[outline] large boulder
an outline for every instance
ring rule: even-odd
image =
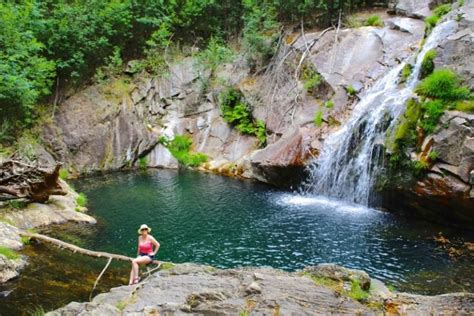
[[[466,0],[464,5],[459,10],[456,14],[456,30],[439,45],[437,49],[438,54],[435,60],[435,64],[437,68],[448,68],[453,70],[460,75],[464,82],[472,89],[474,89],[474,60],[473,56],[474,46],[474,1],[470,0]]]
[[[394,13],[405,16],[418,19],[423,19],[431,14],[430,6],[431,0],[390,0],[389,3],[389,12]]]
[[[264,149],[255,152],[250,159],[251,167],[254,177],[261,181],[273,184],[279,186],[284,186],[286,187],[299,184],[305,175],[305,169],[307,160],[311,157],[311,140],[310,133],[311,129],[307,128],[294,128],[276,142],[268,146]]]

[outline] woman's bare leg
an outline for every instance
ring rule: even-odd
[[[152,260],[147,256],[140,256],[142,257],[138,257],[132,261],[132,268],[130,276],[130,284],[133,283],[138,276],[139,274],[139,265],[143,264],[147,264],[151,262]]]

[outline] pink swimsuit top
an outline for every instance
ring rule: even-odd
[[[142,253],[148,254],[153,252],[153,245],[151,241],[147,241],[144,243],[140,243],[139,246],[139,252]]]

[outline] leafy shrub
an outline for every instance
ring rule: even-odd
[[[419,160],[417,160],[413,162],[413,170],[415,174],[419,176],[420,175],[426,170],[430,169],[430,164],[427,160],[423,159]]]
[[[23,124],[29,125],[33,122],[34,106],[39,99],[49,93],[55,73],[55,62],[44,57],[45,45],[39,41],[32,30],[33,21],[37,22],[40,11],[39,3],[31,2],[21,5],[8,1],[1,1],[0,6],[0,45],[1,49],[0,56],[0,117],[14,119]]]
[[[445,15],[451,11],[451,4],[443,4],[441,5],[440,5],[433,10],[433,14],[437,16],[441,17]]]
[[[401,74],[401,78],[400,83],[405,83],[407,81],[411,74],[413,69],[413,66],[410,64],[406,64],[403,68]]]
[[[405,149],[413,146],[416,144],[416,129],[417,123],[422,114],[422,109],[421,104],[414,99],[410,99],[407,101],[405,113],[399,117],[397,124],[394,129],[387,137],[386,146],[389,151],[393,153],[391,160],[393,159],[393,163],[397,162],[401,162],[401,157],[394,157],[398,153],[403,153]]]
[[[0,254],[5,256],[8,259],[14,260],[19,258],[20,257],[18,253],[15,251],[11,249],[4,246],[0,246]]]
[[[94,78],[97,83],[105,83],[109,79],[117,76],[121,74],[123,70],[123,60],[122,60],[120,48],[115,47],[112,55],[107,58],[107,65],[97,68]]]
[[[259,146],[262,147],[266,145],[267,138],[266,133],[266,129],[265,122],[261,120],[257,120],[256,123],[256,127],[255,134],[257,138],[259,141]]]
[[[275,6],[271,1],[264,1],[246,0],[248,1],[243,1],[244,11],[243,21],[244,19],[243,40],[244,48],[246,52],[248,62],[252,65],[268,60],[275,53],[276,45],[276,41],[278,38],[278,32],[279,24],[277,21],[277,14]]]
[[[435,67],[434,60],[436,58],[437,54],[436,50],[432,49],[427,52],[426,53],[422,61],[421,66],[419,78],[423,79],[432,73],[433,73]]]
[[[334,102],[333,100],[329,100],[325,102],[325,107],[330,109],[334,107]]]
[[[220,40],[216,37],[213,36],[209,41],[207,48],[203,50],[198,54],[197,59],[200,64],[207,66],[213,73],[217,68],[217,67],[223,63],[230,62],[233,58],[233,52]]]
[[[361,288],[360,283],[354,280],[351,281],[351,286],[350,290],[347,294],[347,295],[355,300],[360,301],[367,299],[369,297],[369,293],[365,291]]]
[[[356,95],[357,94],[357,90],[351,85],[347,85],[349,86],[346,86],[346,91],[348,94],[348,95],[352,97]]]
[[[200,153],[191,153],[192,140],[189,136],[185,135],[177,135],[170,141],[166,141],[165,145],[173,156],[177,159],[180,164],[190,167],[196,167],[207,161],[208,159],[207,155]]]
[[[316,112],[314,117],[313,121],[316,127],[320,127],[322,125],[323,117],[323,112],[319,110],[319,111]]]
[[[59,178],[63,180],[67,180],[69,176],[69,173],[67,169],[61,168],[59,171]]]
[[[452,71],[447,69],[435,70],[431,75],[426,78],[416,87],[415,92],[422,96],[433,98],[438,98],[444,100],[461,100],[470,98],[470,92],[469,88],[460,86],[460,81],[457,75]]]
[[[431,101],[427,101],[422,104],[422,109],[424,110],[424,114],[421,118],[419,122],[419,126],[424,130],[426,134],[430,134],[434,132],[437,126],[439,120],[444,113],[445,108],[443,102],[440,100],[433,100]]]
[[[443,16],[447,14],[451,9],[451,4],[444,4],[439,6],[433,10],[433,15],[430,16],[425,19],[426,30],[425,31],[425,35],[428,35],[431,31],[437,24],[441,18]]]
[[[235,88],[229,88],[222,92],[219,97],[221,106],[221,110],[224,120],[232,125],[243,134],[254,135],[259,139],[259,146],[262,147],[266,145],[266,130],[264,121],[254,120],[250,107],[244,100],[243,94]]]
[[[372,15],[366,20],[365,25],[368,26],[372,26],[383,27],[384,24],[380,17],[381,16],[376,15]]]
[[[142,157],[140,158],[139,158],[138,162],[138,166],[140,170],[146,170],[148,166],[148,162],[146,157]]]
[[[86,207],[88,200],[85,194],[83,193],[79,193],[79,194],[76,198],[76,204],[80,207]]]
[[[304,89],[309,92],[311,92],[316,88],[323,82],[323,78],[322,77],[318,72],[311,67],[304,67],[301,76],[301,78],[304,82]]]
[[[434,162],[438,159],[439,155],[439,153],[437,151],[433,150],[432,149],[428,155],[428,158],[433,162]]]
[[[428,30],[430,30],[435,27],[440,19],[441,18],[435,15],[428,16],[430,17],[425,18],[425,22]]]

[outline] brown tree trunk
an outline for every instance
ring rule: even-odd
[[[52,194],[62,195],[66,194],[59,182],[59,171],[62,164],[58,164],[53,168],[44,168],[15,160],[8,160],[0,164],[0,200],[9,200],[23,198],[36,202],[46,202]]]

